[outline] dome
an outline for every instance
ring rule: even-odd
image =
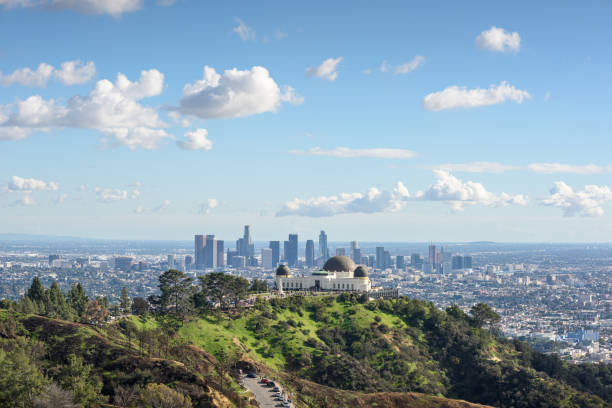
[[[349,258],[345,256],[335,256],[328,259],[324,265],[323,270],[330,272],[352,272],[355,268],[355,263]]]
[[[357,278],[364,278],[368,277],[368,272],[366,267],[359,265],[361,266],[357,266],[354,271],[354,277]]]
[[[291,274],[291,272],[289,268],[285,265],[280,265],[276,270],[276,276],[290,276]]]

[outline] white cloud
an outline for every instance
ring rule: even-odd
[[[205,129],[200,128],[194,131],[188,132],[185,135],[186,141],[181,140],[176,142],[179,147],[186,150],[212,150],[212,141],[207,138],[209,132]]]
[[[491,28],[480,33],[475,41],[480,48],[491,51],[503,52],[510,51],[518,52],[520,49],[520,44],[521,40],[520,35],[516,32],[509,33],[502,28],[492,26]]]
[[[342,158],[358,158],[362,157],[369,158],[400,159],[410,159],[415,157],[418,155],[413,151],[405,149],[383,148],[361,149],[354,149],[346,147],[338,147],[334,149],[323,149],[319,147],[315,147],[307,150],[291,150],[289,153],[296,155],[327,156]]]
[[[554,183],[554,187],[550,191],[551,196],[541,201],[542,205],[561,208],[565,217],[577,216],[590,217],[595,217],[603,215],[604,211],[602,207],[606,204],[612,203],[612,190],[607,186],[586,185],[582,191],[575,191],[569,186],[560,180],[559,182]]]
[[[13,206],[33,206],[37,204],[37,203],[29,194],[25,194],[19,199],[12,203]]]
[[[466,87],[450,86],[441,91],[429,94],[423,99],[423,105],[426,110],[433,111],[439,111],[447,109],[466,108],[480,107],[502,103],[510,100],[520,104],[525,99],[530,99],[531,95],[527,91],[518,89],[504,81],[497,85],[491,85],[489,89],[475,88],[477,89],[467,89]]]
[[[343,60],[342,56],[337,58],[330,58],[325,60],[322,64],[317,67],[313,68],[307,68],[306,71],[307,76],[312,77],[317,77],[329,80],[334,82],[338,75],[337,68],[338,64]]]
[[[54,75],[66,86],[82,84],[89,81],[96,73],[96,68],[94,63],[90,61],[83,65],[80,60],[62,62],[60,70],[55,70]]]
[[[11,180],[7,183],[6,187],[9,192],[23,192],[28,193],[36,190],[43,191],[56,191],[59,189],[59,185],[53,181],[47,182],[39,180],[32,178],[24,178],[16,176],[13,176]]]
[[[462,211],[465,205],[479,205],[489,207],[503,207],[511,204],[522,205],[526,205],[527,202],[526,197],[521,194],[517,195],[511,195],[503,192],[497,195],[486,190],[484,186],[480,183],[470,181],[464,182],[444,170],[433,170],[434,175],[437,180],[435,184],[431,185],[425,192],[416,192],[415,199],[423,201],[443,201],[450,205],[454,211]]]
[[[612,172],[612,165],[603,166],[592,164],[579,165],[556,163],[533,163],[525,165],[511,165],[494,162],[473,162],[469,163],[447,163],[435,166],[437,168],[449,171],[453,171],[477,173],[501,173],[507,171],[531,171],[536,173],[549,174],[569,173],[574,174],[596,174],[608,172]]]
[[[68,9],[87,14],[108,14],[119,18],[123,13],[136,11],[142,8],[143,0],[0,0],[0,5],[6,8],[23,7],[40,7],[44,9]]]
[[[255,39],[255,31],[250,27],[245,24],[241,19],[237,18],[236,21],[239,24],[232,30],[244,41],[254,41]]]
[[[96,187],[94,191],[98,197],[98,201],[104,203],[108,203],[125,200],[128,198],[128,191],[119,189],[108,188]]]
[[[43,62],[38,67],[35,71],[28,67],[22,68],[15,71],[8,75],[3,75],[0,71],[0,83],[4,86],[9,86],[16,83],[23,86],[38,87],[42,87],[46,86],[47,82],[51,77],[54,71],[53,66]]]
[[[299,97],[292,88],[286,86],[284,94],[280,89],[265,67],[255,66],[248,70],[242,71],[235,69],[224,71],[223,75],[218,74],[214,68],[205,66],[203,70],[203,78],[192,84],[185,85],[179,109],[181,113],[206,119],[243,117],[266,112],[275,112],[283,102],[287,102],[297,104],[302,102],[303,98]]]
[[[406,74],[411,72],[417,69],[417,68],[425,63],[425,58],[422,56],[417,55],[410,61],[396,67],[395,68],[395,74]]]
[[[0,106],[0,138],[6,133],[20,136],[38,131],[43,131],[54,128],[74,128],[93,129],[115,138],[116,144],[125,145],[132,150],[139,147],[150,149],[155,148],[160,140],[171,136],[163,129],[166,125],[159,117],[156,111],[140,104],[138,100],[157,95],[163,91],[164,75],[155,69],[147,71],[142,71],[140,79],[133,83],[119,73],[114,84],[107,79],[98,81],[92,91],[86,96],[74,96],[63,105],[52,99],[47,101],[37,94],[24,100],[19,100],[11,105]],[[1,113],[12,109],[11,114]]]
[[[0,71],[0,83],[4,86],[9,86],[16,83],[23,86],[36,87],[45,87],[49,79],[54,76],[65,85],[75,85],[84,83],[88,81],[95,75],[96,71],[95,64],[91,61],[83,65],[78,59],[73,61],[66,61],[61,64],[61,69],[57,70],[52,66],[46,63],[41,63],[35,71],[28,67],[23,68],[16,70],[9,75],[3,75]]]
[[[356,213],[364,213],[395,212],[401,210],[410,196],[409,192],[401,182],[398,182],[396,186],[393,190],[380,190],[372,186],[366,193],[342,193],[338,195],[313,197],[304,200],[297,198],[290,201],[286,202],[282,209],[276,213],[276,216],[292,216],[325,217],[341,214]]]
[[[213,198],[209,198],[206,202],[200,204],[199,213],[202,214],[209,214],[211,211],[219,206],[219,204],[218,200]]]
[[[68,194],[62,194],[56,198],[55,203],[58,205],[64,204],[65,200],[68,198]]]

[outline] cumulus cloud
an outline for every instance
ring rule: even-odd
[[[518,52],[520,49],[520,44],[521,40],[520,35],[516,32],[507,32],[502,28],[492,26],[489,30],[485,30],[478,35],[475,41],[477,46],[485,50],[501,52],[511,51]]]
[[[61,64],[61,69],[54,71],[54,75],[65,85],[76,85],[88,82],[96,73],[96,68],[94,63],[90,61],[83,65],[80,60],[75,60],[73,61],[68,61]]]
[[[213,198],[209,198],[206,202],[200,204],[199,213],[202,214],[209,214],[211,211],[219,206],[219,204],[218,200]]]
[[[17,200],[12,203],[13,206],[23,206],[23,207],[36,205],[38,203],[28,194],[24,194],[21,198]]]
[[[444,170],[435,170],[434,175],[437,181],[426,190],[411,194],[405,186],[399,181],[393,190],[381,190],[375,187],[370,188],[366,193],[342,193],[338,195],[313,197],[305,199],[296,198],[285,203],[281,210],[277,212],[276,216],[292,216],[323,217],[341,214],[356,213],[375,213],[400,211],[411,201],[439,201],[448,204],[455,211],[462,211],[465,206],[479,205],[489,207],[503,207],[511,204],[526,205],[527,201],[525,195],[512,195],[505,193],[495,194],[486,190],[482,184],[469,181],[463,182]]]
[[[360,149],[354,149],[346,147],[338,147],[334,149],[325,149],[318,147],[314,147],[307,150],[291,150],[289,153],[296,155],[327,156],[342,158],[373,158],[396,159],[410,159],[417,156],[416,152],[406,149],[384,148]]]
[[[334,81],[338,77],[337,66],[343,60],[342,56],[337,58],[330,58],[325,60],[322,64],[317,67],[313,68],[307,68],[306,71],[307,76],[312,77],[317,77],[325,79],[330,81]]]
[[[123,13],[136,11],[142,8],[143,0],[50,0],[0,0],[0,4],[6,8],[23,7],[40,7],[44,9],[56,9],[60,10],[67,9],[86,14],[108,14],[119,18]]]
[[[479,205],[487,207],[503,207],[511,204],[522,205],[526,205],[527,201],[525,196],[521,194],[515,195],[511,195],[503,192],[498,195],[486,190],[484,186],[480,183],[470,181],[464,182],[444,170],[433,170],[434,177],[438,180],[425,191],[420,191],[415,194],[415,199],[422,201],[442,201],[448,203],[454,211],[462,211],[466,205]]]
[[[108,203],[125,200],[128,198],[128,191],[119,189],[108,188],[96,187],[94,190],[98,198],[98,201],[104,203]]]
[[[0,139],[13,140],[35,132],[67,127],[68,128],[94,129],[114,138],[117,145],[125,145],[131,149],[141,148],[151,149],[156,147],[159,141],[170,136],[163,128],[167,126],[159,117],[156,111],[140,104],[141,99],[157,95],[162,92],[164,77],[158,70],[141,71],[140,79],[133,83],[122,74],[118,74],[115,84],[105,79],[97,82],[93,90],[86,96],[73,96],[64,105],[53,99],[47,100],[36,94],[24,100],[17,100],[13,105],[0,105]]]
[[[304,100],[295,93],[292,87],[286,87],[283,93],[265,67],[255,66],[248,70],[241,70],[233,69],[224,71],[222,75],[217,73],[214,68],[205,66],[203,70],[203,78],[192,84],[186,84],[183,91],[183,95],[178,110],[184,114],[206,119],[243,117],[266,112],[275,112],[283,102],[298,104]]]
[[[342,193],[338,195],[313,197],[306,199],[293,198],[293,200],[286,202],[282,209],[276,213],[276,216],[291,216],[326,217],[340,214],[357,213],[395,212],[401,210],[410,196],[409,192],[401,182],[398,182],[396,186],[393,190],[380,190],[372,186],[366,193]]]
[[[47,182],[39,180],[32,178],[24,178],[17,176],[13,176],[10,181],[6,185],[6,189],[10,192],[20,192],[29,193],[36,190],[41,191],[56,191],[59,189],[59,185],[53,181]]]
[[[426,110],[433,111],[439,111],[447,109],[466,108],[473,108],[497,104],[505,102],[509,100],[520,104],[526,99],[530,99],[531,95],[527,91],[518,89],[504,81],[497,85],[491,85],[489,89],[476,88],[474,89],[467,89],[466,87],[452,86],[448,87],[441,91],[428,94],[423,101],[423,105]]]
[[[212,150],[212,142],[207,138],[208,134],[208,130],[200,128],[194,131],[188,132],[185,135],[186,140],[177,141],[176,144],[181,148],[187,150]]]
[[[407,74],[415,70],[425,63],[425,57],[418,55],[411,60],[405,63],[397,66],[393,66],[389,64],[386,60],[381,63],[380,70],[381,72],[386,73],[393,71],[397,75]]]
[[[597,217],[604,214],[603,205],[612,203],[612,191],[608,186],[586,185],[582,191],[574,191],[572,187],[561,181],[554,183],[554,187],[550,191],[550,196],[540,202],[542,205],[561,208],[565,217],[579,216],[588,217]]]
[[[240,18],[236,18],[236,22],[239,24],[232,30],[244,41],[254,41],[255,39],[255,31],[250,27],[245,24]]]
[[[38,87],[42,87],[46,86],[48,80],[52,77],[54,70],[53,66],[43,62],[38,67],[36,70],[32,70],[31,68],[27,67],[16,70],[9,75],[5,75],[0,72],[0,83],[4,86],[9,86],[13,84],[18,84],[23,86]]]

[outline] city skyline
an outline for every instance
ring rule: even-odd
[[[215,231],[217,237],[234,237],[234,225],[252,225],[263,239],[278,239],[292,232],[314,240],[322,228],[339,241],[385,241],[608,242],[612,233],[612,208],[609,100],[612,58],[609,54],[611,5],[603,0],[582,5],[556,2],[464,5],[447,3],[445,7],[423,4],[318,3],[297,5],[274,2],[268,9],[243,1],[231,8],[184,0],[173,2],[132,2],[130,6],[109,8],[96,1],[85,7],[70,3],[43,6],[35,2],[4,2],[0,3],[0,106],[0,218],[1,232],[134,239],[185,239],[197,230]]]

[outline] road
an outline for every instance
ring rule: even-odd
[[[266,387],[262,384],[260,384],[258,378],[249,378],[243,375],[242,379],[242,383],[246,389],[247,389],[252,393],[259,404],[260,408],[265,408],[282,407],[281,402],[276,400],[270,388]],[[282,391],[281,386],[277,384]]]

